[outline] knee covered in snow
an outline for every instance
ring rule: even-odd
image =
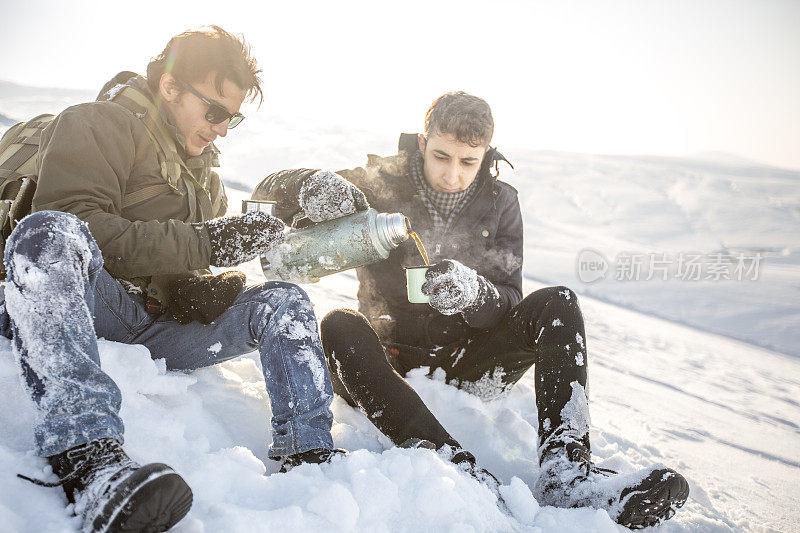
[[[27,256],[32,262],[42,255],[63,257],[74,253],[87,263],[95,256],[100,257],[100,252],[86,224],[74,215],[69,213],[54,211],[40,211],[27,216],[20,221],[6,243],[6,259],[10,259],[15,253],[21,253]]]
[[[33,213],[23,218],[17,225],[16,232],[25,232],[32,228],[62,229],[75,224],[86,226],[79,218],[72,214],[66,212],[46,210]]]
[[[549,299],[552,299],[564,301],[571,303],[577,303],[577,296],[572,289],[562,285],[558,286],[552,286],[546,288],[547,294]]]
[[[577,295],[569,288],[565,286],[557,286],[552,288],[556,291],[557,297],[558,297],[571,303],[577,304]]]
[[[304,289],[297,285],[287,283],[285,288],[286,294],[286,298],[301,305],[311,306],[310,298]]]
[[[307,293],[299,286],[295,284],[287,282],[269,282],[256,286],[252,289],[257,289],[259,293],[270,295],[276,292],[280,293],[283,299],[288,300],[310,302],[310,299]]]
[[[280,308],[284,314],[283,321],[309,323],[313,322],[315,332],[317,328],[314,309],[309,296],[303,289],[298,286],[291,283],[281,282],[277,287],[273,285],[271,290],[272,296],[268,298],[269,304],[264,308],[270,314]]]
[[[521,305],[522,309],[532,312],[539,306],[548,303],[549,305],[574,306],[578,306],[578,298],[575,292],[571,289],[565,286],[551,286],[536,291],[526,296]]]

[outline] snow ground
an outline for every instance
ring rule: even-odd
[[[278,466],[266,458],[270,411],[258,360],[252,355],[189,374],[165,372],[163,361],[153,361],[145,348],[101,341],[102,364],[122,389],[127,451],[139,461],[165,461],[185,476],[195,492],[195,506],[175,531],[322,531],[621,531],[603,511],[539,508],[527,490],[539,474],[535,451],[537,424],[531,372],[506,397],[487,403],[414,370],[408,380],[452,434],[478,457],[479,463],[500,477],[514,513],[511,518],[499,512],[490,492],[428,451],[394,449],[364,416],[337,398],[333,404],[335,444],[357,452],[328,466],[304,466],[284,475],[274,475]],[[795,491],[800,465],[800,363],[794,358],[585,297],[580,300],[587,324],[594,453],[602,466],[625,471],[662,462],[685,474],[693,491],[685,507],[660,531],[794,530],[800,503]],[[64,509],[64,498],[57,490],[43,489],[13,477],[16,472],[45,477],[44,461],[31,453],[33,410],[21,387],[8,342],[0,338],[0,388],[7,399],[0,420],[0,470],[6,482],[0,487],[0,522],[13,531],[69,531],[77,525]],[[319,318],[333,308],[355,306],[356,278],[346,272],[307,286]],[[253,282],[262,279],[254,261],[244,267]],[[526,282],[526,293],[540,285]],[[232,192],[233,201],[244,193]]]
[[[799,530],[800,506],[796,492],[800,461],[800,362],[798,353],[800,173],[715,162],[505,150],[518,169],[502,175],[520,190],[526,229],[525,293],[547,284],[566,284],[579,293],[587,327],[594,453],[602,466],[627,471],[659,461],[687,476],[693,489],[687,505],[661,531]],[[619,531],[603,511],[539,508],[525,489],[536,477],[536,413],[530,372],[506,397],[488,403],[413,371],[408,380],[448,429],[506,484],[504,495],[514,513],[511,518],[498,512],[489,492],[426,450],[394,450],[365,417],[337,399],[334,404],[336,445],[359,451],[328,466],[304,466],[284,475],[272,475],[278,467],[266,458],[270,411],[257,358],[252,355],[191,374],[169,373],[141,347],[101,342],[103,365],[122,388],[127,451],[139,461],[165,461],[185,476],[195,492],[195,506],[176,531],[412,531]],[[296,166],[343,168],[362,164],[365,152],[392,153],[397,136],[315,125],[264,112],[248,118],[249,128],[223,141],[224,169],[233,211],[244,193],[269,171]],[[45,477],[44,462],[31,452],[33,410],[21,387],[8,342],[0,339],[0,390],[6,399],[0,418],[0,529],[7,531],[71,531],[79,524],[68,515],[60,491],[36,487],[14,477],[17,472]],[[609,279],[586,285],[575,276],[575,258],[582,248],[594,248],[610,258],[620,251],[761,251],[766,254],[761,280],[754,282],[619,282]],[[329,309],[355,306],[355,277],[345,272],[307,287],[320,319]],[[0,113],[17,118],[62,108],[78,98],[74,94],[21,95],[0,91]],[[255,262],[245,266],[252,283],[262,279]]]

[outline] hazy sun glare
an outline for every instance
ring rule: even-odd
[[[38,0],[5,4],[0,78],[25,84],[96,89],[120,69],[143,71],[148,59],[161,50],[170,36],[191,27],[214,23],[246,36],[263,68],[268,108],[318,123],[394,132],[419,130],[424,111],[432,99],[446,91],[462,89],[488,99],[497,121],[495,143],[499,145],[601,153],[643,153],[681,155],[704,151],[723,151],[781,166],[800,168],[800,20],[800,3],[787,1],[753,2],[742,1],[480,2],[267,2],[256,4],[228,1],[177,3],[47,2]],[[30,39],[30,29],[35,27],[40,39]]]

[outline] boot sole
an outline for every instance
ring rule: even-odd
[[[179,522],[190,510],[193,500],[192,491],[181,476],[166,465],[155,463],[140,467],[126,482],[124,487],[118,487],[117,494],[105,504],[99,518],[93,525],[92,531],[103,532],[135,532],[152,533],[166,531]],[[108,517],[108,523],[104,526],[101,522],[103,517]]]
[[[662,469],[652,473],[642,482],[646,484],[652,483],[651,488],[646,491],[632,493],[624,504],[623,510],[617,518],[618,523],[631,529],[639,529],[657,525],[673,516],[678,508],[684,506],[689,494],[689,485],[683,476],[670,469]]]

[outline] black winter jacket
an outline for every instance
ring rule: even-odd
[[[433,221],[422,201],[409,170],[408,161],[416,147],[416,135],[403,134],[398,155],[384,158],[369,154],[367,166],[338,172],[364,192],[371,206],[380,212],[401,212],[410,219],[412,228],[420,235],[433,264],[443,259],[454,259],[474,269],[496,286],[500,300],[490,300],[468,313],[445,316],[426,304],[412,304],[407,301],[404,267],[424,264],[411,238],[392,251],[386,260],[357,269],[359,310],[369,319],[383,341],[427,348],[455,344],[478,331],[493,328],[522,297],[523,228],[517,190],[491,175],[491,168],[498,153],[491,149],[484,161],[477,177],[479,190],[459,213],[447,234],[436,235],[433,230]],[[311,169],[295,169],[276,172],[263,180],[254,191],[253,199],[277,201],[276,215],[288,223],[299,210],[298,195],[303,182],[317,170]]]

